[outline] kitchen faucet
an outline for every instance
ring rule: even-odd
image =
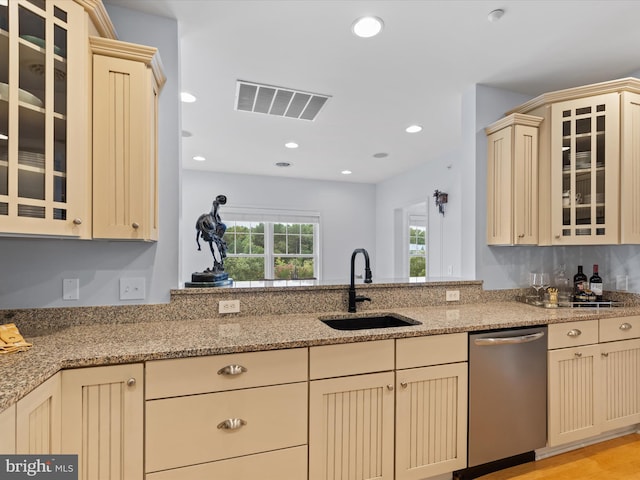
[[[364,248],[354,249],[351,258],[350,287],[349,288],[349,299],[348,312],[352,313],[356,312],[356,302],[371,301],[370,298],[363,296],[357,296],[356,294],[354,276],[355,262],[355,258],[358,253],[363,253],[365,260],[365,276],[364,283],[372,283],[372,277],[370,267],[370,262],[368,253]]]

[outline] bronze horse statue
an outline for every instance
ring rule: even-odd
[[[198,246],[198,251],[202,250],[198,239],[202,238],[204,241],[209,243],[210,248],[214,261],[211,271],[215,273],[224,272],[224,258],[226,258],[227,245],[223,238],[227,226],[222,222],[218,212],[220,205],[225,205],[227,201],[226,195],[218,195],[213,202],[211,211],[200,216],[197,220],[196,225],[196,242]]]

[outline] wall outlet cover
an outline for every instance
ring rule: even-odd
[[[460,299],[460,291],[458,290],[447,290],[446,293],[446,300],[447,302],[454,301],[459,301]]]
[[[120,278],[120,300],[141,300],[145,299],[145,277],[139,277],[135,278]]]
[[[219,313],[222,314],[232,313],[236,313],[240,312],[240,300],[227,300],[225,301],[219,301]]]

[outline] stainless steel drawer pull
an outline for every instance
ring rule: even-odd
[[[626,322],[619,326],[619,329],[623,331],[627,331],[632,329],[632,325]]]
[[[217,429],[232,430],[236,430],[248,424],[245,420],[237,418],[231,418],[225,420],[217,425]]]
[[[249,371],[244,367],[240,365],[234,364],[232,365],[228,365],[224,367],[217,371],[218,376],[219,375],[231,375],[229,376],[238,375]]]
[[[573,329],[568,332],[567,331],[567,336],[572,337],[577,337],[581,335],[582,334],[581,330],[577,329]]]

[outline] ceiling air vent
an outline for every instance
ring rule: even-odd
[[[327,101],[331,96],[272,86],[237,80],[236,110],[267,114],[286,117],[313,121]]]

